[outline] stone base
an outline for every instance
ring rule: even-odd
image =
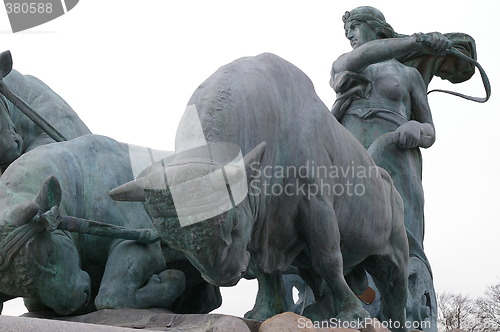
[[[238,317],[218,314],[210,314],[206,315],[198,314],[175,314],[164,309],[156,308],[152,309],[124,309],[102,310],[81,316],[55,317],[41,313],[29,313],[20,317],[0,316],[1,332],[130,332],[139,330],[148,331],[191,332],[313,332],[390,332],[388,329],[372,325],[367,325],[360,329],[338,328],[317,328],[309,319],[290,312],[284,313],[273,317],[263,322],[243,319]]]
[[[221,332],[225,331],[244,332],[257,332],[260,325],[258,321],[245,320],[237,317],[217,314],[184,314],[182,315],[173,313],[165,309],[157,308],[151,309],[110,309],[93,312],[85,315],[64,317],[56,317],[42,313],[30,313],[26,314],[21,317],[8,317],[9,324],[16,324],[15,320],[19,318],[19,325],[18,329],[6,330],[2,329],[2,331],[31,331],[19,328],[27,324],[41,327],[33,329],[33,331],[50,332],[57,331],[58,326],[63,326],[63,331],[98,331],[125,331],[129,332],[133,329],[176,332]],[[0,326],[5,327],[3,323],[3,318],[8,316],[0,316]],[[83,326],[91,326],[91,330],[79,329]],[[118,330],[108,330],[111,326]],[[74,327],[75,330],[68,329]],[[45,327],[51,327],[44,330]]]

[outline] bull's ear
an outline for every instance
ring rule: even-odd
[[[248,181],[250,181],[256,177],[260,172],[261,163],[265,153],[266,146],[266,142],[262,142],[253,149],[243,157],[245,168],[246,173]]]
[[[60,205],[62,195],[62,191],[58,179],[54,176],[48,176],[44,182],[40,190],[36,196],[34,200],[38,205],[42,211],[49,211],[52,207]]]

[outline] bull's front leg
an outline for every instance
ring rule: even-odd
[[[304,315],[315,321],[329,320],[336,317],[338,321],[360,322],[371,316],[364,310],[360,301],[346,283],[343,272],[343,261],[340,246],[340,234],[336,215],[331,203],[324,201],[322,197],[315,196],[301,203],[299,218],[310,253],[312,271],[324,280],[328,286],[320,297],[316,299],[316,303],[306,307]]]
[[[133,241],[123,241],[113,249],[108,259],[99,291],[95,301],[96,309],[131,308],[170,307],[175,300],[185,289],[185,278],[183,272],[176,270],[166,270],[165,260],[158,246],[141,244]]]
[[[246,313],[244,317],[249,319],[264,320],[285,311],[285,304],[284,300],[285,296],[283,282],[281,273],[276,272],[269,274],[264,273],[263,272],[253,270],[253,271],[258,281],[258,290],[255,304],[252,310]]]

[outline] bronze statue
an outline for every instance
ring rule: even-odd
[[[61,315],[66,315],[106,308],[145,308],[154,306],[169,307],[184,290],[184,276],[181,271],[168,271],[162,249],[153,237],[149,244],[128,240],[92,235],[88,232],[89,224],[78,228],[78,218],[102,221],[108,224],[136,229],[151,229],[153,225],[143,206],[132,203],[116,205],[107,194],[109,190],[126,179],[133,179],[128,148],[123,144],[103,136],[86,135],[69,141],[44,145],[24,154],[10,165],[0,179],[0,293],[2,298],[24,297],[27,308],[31,311],[51,310]],[[76,230],[81,233],[70,233],[51,222],[46,212],[59,209],[61,214],[71,216],[65,228]]]
[[[407,310],[415,322],[428,318],[435,322],[437,313],[430,266],[423,250],[424,230],[424,194],[422,184],[422,160],[420,149],[432,146],[435,140],[435,130],[427,97],[427,86],[435,74],[456,84],[472,77],[476,64],[474,39],[464,34],[418,33],[408,36],[399,34],[387,23],[383,14],[374,7],[364,6],[349,11],[342,17],[345,33],[351,44],[353,50],[338,57],[332,65],[330,84],[338,95],[331,112],[370,152],[377,164],[388,171],[404,201],[405,209],[405,221],[410,247],[410,269],[423,285],[412,293],[413,303],[409,303]],[[480,67],[487,92],[486,98],[480,99],[457,94],[463,97],[483,102],[489,98],[489,88],[486,76]]]
[[[42,81],[36,77],[22,74],[12,68],[12,59],[10,51],[0,52],[0,116],[4,125],[0,125],[0,174],[14,160],[22,154],[38,146],[54,142],[67,140],[91,133],[85,124],[67,102]]]
[[[281,276],[292,264],[298,268],[302,277],[313,290],[316,302],[305,308],[304,314],[316,320],[338,319],[344,321],[362,320],[369,316],[356,296],[367,288],[365,269],[377,277],[377,285],[381,291],[383,319],[404,323],[407,286],[407,271],[408,246],[403,218],[402,201],[386,171],[376,166],[365,149],[331,114],[315,93],[312,82],[301,70],[274,54],[263,54],[253,57],[242,58],[222,67],[207,79],[193,94],[176,133],[176,154],[172,160],[158,163],[140,178],[113,190],[111,194],[116,200],[144,200],[163,241],[173,248],[181,250],[206,279],[217,285],[232,286],[242,277],[257,277],[259,289],[254,309],[246,315],[251,318],[264,319],[287,310],[283,298]]]
[[[153,225],[143,205],[135,203],[117,204],[108,195],[109,190],[125,181],[133,179],[134,164],[141,164],[140,160],[131,161],[138,156],[137,147],[117,142],[107,137],[95,135],[86,135],[69,141],[43,145],[24,154],[8,167],[0,179],[0,296],[2,302],[15,297],[24,297],[28,311],[53,311],[60,315],[82,313],[105,308],[133,308],[166,307],[178,313],[206,313],[218,307],[221,301],[219,289],[204,282],[197,271],[189,265],[184,257],[170,248],[162,247],[157,242]],[[184,273],[189,277],[185,281]]]

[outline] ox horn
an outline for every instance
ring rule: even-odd
[[[118,201],[134,201],[145,202],[146,198],[144,190],[141,186],[139,186],[135,180],[133,180],[111,190],[109,194],[113,200]]]
[[[37,203],[33,201],[26,201],[19,204],[13,207],[10,211],[6,212],[4,217],[6,221],[11,223],[16,226],[20,226],[26,224],[32,220],[37,214],[39,210],[39,207]]]
[[[244,179],[246,182],[246,176],[244,170],[244,164],[243,166],[235,165],[228,165],[224,167],[224,168],[226,176],[225,181],[226,179],[226,184],[231,185],[237,184],[239,182]]]
[[[145,202],[146,200],[145,189],[162,190],[167,188],[164,171],[163,173],[164,166],[163,162],[154,165],[145,175],[124,184],[110,191],[110,195],[113,200],[122,201],[136,201]]]

